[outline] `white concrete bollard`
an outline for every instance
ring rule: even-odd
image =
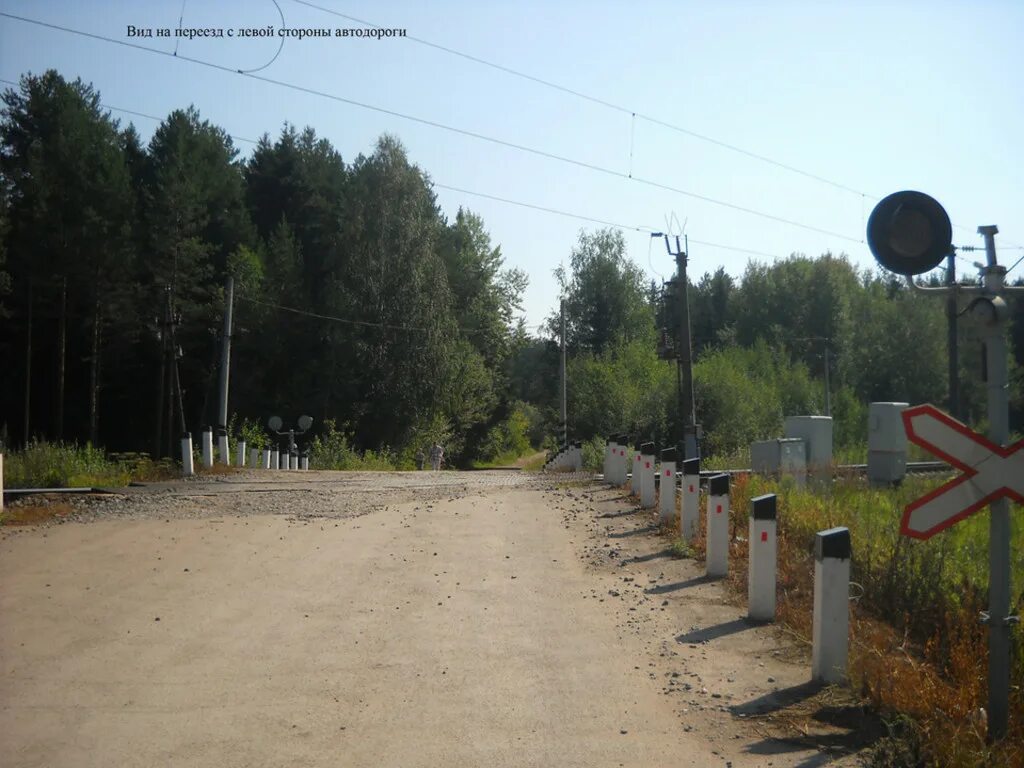
[[[849,591],[851,543],[849,530],[843,526],[816,533],[814,552],[815,556],[812,640],[812,680],[828,683],[838,683],[846,679],[849,638]]]
[[[290,470],[298,470],[298,456],[294,454],[290,454],[289,456]]]
[[[260,454],[259,450],[255,448],[251,448],[249,451],[249,466],[253,468],[258,468],[261,464],[260,458]]]
[[[279,460],[280,456],[279,450],[275,448],[271,450],[270,469],[275,470],[280,468]]]
[[[758,621],[773,621],[775,617],[776,598],[777,550],[777,500],[775,494],[766,494],[752,499],[749,523],[748,603],[748,615],[750,619]]]
[[[647,444],[644,448],[641,458],[641,469],[640,504],[642,509],[652,509],[656,506],[655,489],[655,476],[656,472],[655,457],[653,453],[653,444]]]
[[[183,476],[190,476],[194,475],[194,466],[192,450],[192,441],[190,433],[184,433],[181,439],[181,449],[182,471]]]
[[[261,453],[262,463],[263,468],[269,470],[271,467],[272,453],[269,448],[264,448]]]
[[[675,449],[667,449],[662,451],[662,459],[660,473],[659,497],[658,501],[660,526],[671,527],[674,522],[676,512],[677,484],[677,476],[675,459],[676,453]]]
[[[3,473],[3,455],[4,454],[0,453],[0,513],[2,513],[4,508],[3,493],[4,486]]]
[[[613,440],[609,440],[606,442],[603,465],[603,474],[605,482],[610,484],[613,482],[612,477],[612,461],[613,451],[617,448],[617,444]]]
[[[228,436],[225,430],[218,433],[218,451],[221,463],[226,465],[230,465],[231,461]]]
[[[697,535],[700,514],[699,503],[700,483],[699,460],[698,458],[684,460],[682,464],[682,490],[680,524],[680,534],[684,541],[689,542]]]
[[[639,496],[641,488],[641,476],[640,469],[642,457],[638,447],[632,451],[632,459],[631,474],[628,483],[629,490],[631,495]]]
[[[208,469],[213,467],[213,434],[211,428],[203,431],[202,440],[202,458],[203,466]]]
[[[237,449],[237,467],[244,467],[246,462],[246,441],[242,440],[238,442]]]
[[[713,577],[725,577],[728,572],[729,534],[729,477],[726,473],[710,477],[707,509],[706,560],[706,575]]]
[[[303,471],[309,471],[309,460],[308,456],[304,456],[301,458],[301,462],[300,466]]]

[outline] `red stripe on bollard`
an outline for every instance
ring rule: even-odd
[[[761,541],[766,543],[768,539],[768,535],[767,531],[762,531],[761,534]]]
[[[719,504],[717,505],[716,506],[716,514],[720,514],[722,511],[722,506],[723,505]]]

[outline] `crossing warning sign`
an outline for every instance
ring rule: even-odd
[[[926,539],[968,517],[991,502],[1004,496],[1024,505],[1024,440],[1006,447],[999,446],[932,405],[920,405],[903,410],[902,415],[908,439],[959,469],[962,474],[907,506],[901,524],[901,533],[917,539]]]

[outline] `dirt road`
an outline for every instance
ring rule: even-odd
[[[723,603],[718,586],[694,578],[693,565],[656,551],[627,560],[627,546],[642,547],[649,520],[638,518],[617,491],[566,489],[513,473],[310,476],[294,488],[295,476],[273,473],[139,490],[95,505],[76,522],[3,532],[0,544],[0,741],[6,766],[697,766],[824,765],[826,754],[765,739],[738,717],[735,709],[782,685],[798,688],[808,670],[773,657],[774,641],[761,629],[736,625],[738,610]]]

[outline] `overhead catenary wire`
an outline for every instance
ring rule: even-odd
[[[621,171],[483,134],[470,130],[374,105],[300,85],[278,80],[187,56],[175,56],[169,52],[97,34],[0,11],[0,16],[27,23],[154,54],[186,61],[201,66],[246,77],[258,81],[418,123],[515,150],[649,186],[678,194],[749,215],[860,244],[863,240],[830,230],[714,198],[670,185],[629,175]]]
[[[631,116],[634,121],[638,118],[648,122],[714,145],[853,194],[876,200],[878,197],[841,183],[737,146],[691,130],[677,124],[666,121],[633,109],[503,65],[436,43],[406,33],[401,39],[417,43],[505,73]],[[380,25],[303,0],[293,0],[297,3],[372,28],[382,28]]]
[[[650,226],[624,224],[610,220],[562,210],[554,208],[446,184],[431,179],[430,183],[433,187],[537,211],[602,225],[626,231],[632,231],[648,234],[657,231]],[[708,247],[774,259],[782,258],[777,254],[715,242],[692,239],[692,242]],[[163,118],[137,111],[100,103],[101,108],[144,118],[162,123]],[[230,134],[226,134],[231,138],[238,141],[254,144],[259,144],[257,140]],[[17,82],[4,78],[0,78],[0,83],[17,86]]]

